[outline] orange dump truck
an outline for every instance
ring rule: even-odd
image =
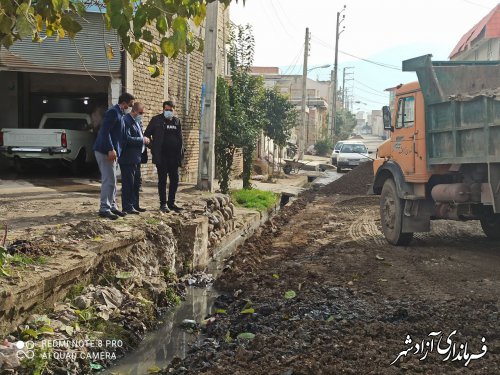
[[[383,107],[384,128],[391,131],[391,137],[378,148],[374,166],[374,179],[369,192],[380,196],[380,212],[382,229],[388,242],[395,245],[406,245],[411,241],[414,232],[430,232],[430,221],[438,219],[459,220],[479,220],[486,236],[496,240],[500,240],[500,61],[479,62],[457,61],[432,62],[431,54],[403,61],[403,71],[415,71],[419,81],[398,86],[395,91],[395,98],[390,107]]]

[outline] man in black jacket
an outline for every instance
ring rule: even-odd
[[[160,201],[160,210],[164,212],[169,212],[170,210],[179,211],[182,209],[175,204],[175,198],[179,180],[179,174],[178,170],[181,165],[183,157],[183,143],[181,123],[179,119],[173,115],[175,106],[172,101],[164,101],[163,106],[164,112],[152,118],[143,136],[150,138],[152,142],[152,161],[156,165],[158,176],[158,190]],[[166,195],[167,175],[169,179],[169,185],[168,200]]]

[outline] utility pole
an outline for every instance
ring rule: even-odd
[[[333,87],[333,96],[331,114],[331,132],[330,136],[333,141],[334,132],[337,135],[339,129],[336,128],[335,118],[336,114],[337,94],[337,81],[338,59],[338,46],[339,36],[343,30],[339,32],[340,24],[345,18],[345,14],[340,20],[340,15],[346,8],[346,4],[341,11],[337,12],[336,31],[335,55],[333,75],[332,79]]]
[[[345,96],[346,88],[345,90],[346,75],[351,75],[354,73],[352,72],[347,72],[346,74],[346,69],[354,69],[354,67],[344,67],[343,70],[343,76],[342,95],[342,108],[345,109]],[[347,80],[353,80],[351,79],[353,78],[349,79]]]
[[[309,51],[309,28],[306,28],[305,39],[303,71],[302,80],[302,90],[301,113],[301,126],[299,148],[299,160],[303,155],[306,148],[306,137],[305,133],[306,123],[306,94],[307,72],[308,71],[307,67]]]
[[[213,2],[207,5],[207,10],[205,30],[204,71],[202,94],[202,102],[200,127],[198,174],[197,185],[198,189],[214,192],[215,163],[215,129],[216,107],[217,76],[218,66],[218,50],[217,46],[218,36],[218,13],[219,7],[218,2]]]

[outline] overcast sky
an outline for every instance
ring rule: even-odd
[[[386,104],[384,89],[398,84],[416,79],[415,73],[401,73],[400,69],[402,60],[426,54],[433,54],[433,60],[447,60],[450,53],[463,35],[497,5],[498,0],[428,0],[412,1],[390,0],[348,0],[344,1],[320,0],[246,0],[244,7],[241,0],[231,6],[231,20],[237,24],[252,24],[256,41],[255,66],[279,66],[283,73],[302,74],[303,52],[305,28],[309,27],[311,35],[311,45],[308,67],[333,64],[334,57],[336,14],[346,4],[346,9],[340,14],[346,16],[340,27],[346,29],[340,34],[339,47],[339,83],[341,84],[344,67],[355,67],[345,71],[354,73],[346,76],[355,80],[346,82],[346,88],[353,88],[355,100],[364,103],[357,106],[364,110],[379,109],[381,105]],[[329,80],[331,68],[311,70],[309,77],[314,79]],[[368,59],[383,66],[363,61],[358,58]]]

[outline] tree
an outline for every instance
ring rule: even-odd
[[[334,142],[341,140],[347,139],[350,135],[352,131],[356,124],[356,119],[354,114],[349,111],[345,109],[341,109],[336,112],[336,121],[335,119],[336,127],[336,134],[334,140]]]
[[[291,104],[287,97],[278,92],[276,88],[272,89],[266,89],[264,95],[262,104],[260,106],[264,111],[264,135],[270,139],[273,140],[274,148],[277,146],[281,149],[286,146],[287,141],[290,137],[291,131],[296,125],[298,117],[298,113],[293,104]]]
[[[219,78],[220,85],[217,90],[217,103],[216,122],[217,126],[216,145],[216,154],[220,188],[225,194],[228,190],[233,157],[236,148],[241,148],[243,153],[243,188],[251,188],[250,180],[253,163],[253,155],[258,137],[263,127],[263,115],[260,109],[264,92],[263,78],[250,74],[250,68],[253,62],[254,46],[254,40],[250,24],[245,26],[235,26],[231,32],[231,44],[229,54],[229,61],[231,69],[231,76],[229,84]]]
[[[180,52],[189,53],[197,49],[203,51],[203,37],[195,35],[189,26],[191,20],[196,27],[201,25],[206,15],[206,4],[218,1],[228,6],[232,0],[152,0],[145,1],[128,0],[0,0],[0,45],[8,49],[16,41],[31,37],[34,42],[41,42],[47,37],[63,38],[67,36],[73,39],[82,28],[81,23],[84,22],[86,11],[89,7],[96,7],[102,10],[105,23],[107,28],[116,30],[121,39],[122,46],[134,60],[143,53],[145,43],[151,43],[154,39],[152,28],[156,28],[160,35],[160,42],[150,54],[151,72],[153,76],[159,75],[161,71],[158,61],[158,55],[162,54],[170,58],[175,58]],[[108,56],[112,57],[114,52],[110,45],[106,45]]]

